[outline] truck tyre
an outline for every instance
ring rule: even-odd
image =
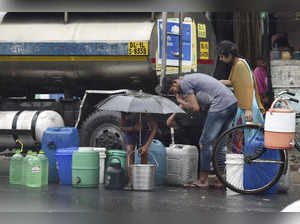
[[[118,112],[96,111],[88,117],[83,123],[79,131],[80,135],[80,146],[104,147],[108,149],[121,149],[125,150],[126,148],[124,135],[120,129],[120,113]]]

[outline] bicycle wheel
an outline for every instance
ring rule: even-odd
[[[253,123],[249,124],[237,126],[223,133],[217,140],[213,150],[213,165],[217,176],[224,185],[233,191],[244,194],[253,194],[262,192],[272,187],[278,181],[284,170],[285,158],[284,150],[277,150],[265,149],[263,142],[263,128],[258,124]]]

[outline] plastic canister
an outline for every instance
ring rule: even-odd
[[[238,187],[240,189],[244,189],[244,155],[242,154],[226,154],[226,159],[225,163],[226,167],[226,180],[234,186]],[[226,189],[227,193],[232,193],[232,192],[229,188]]]
[[[40,187],[42,186],[41,179],[41,162],[39,158],[37,157],[37,153],[33,151],[32,156],[28,157],[24,169],[27,176],[26,179],[25,185],[28,187],[37,188],[35,187]]]
[[[28,150],[23,162],[23,184],[26,185],[26,183],[29,173],[25,171],[28,161],[28,159],[32,157],[32,151],[30,150]]]
[[[111,149],[106,151],[106,156],[107,156],[105,164],[105,169],[106,171],[110,163],[116,161],[116,162],[119,161],[113,158],[117,157],[121,162],[121,166],[122,168],[125,172],[127,174],[126,164],[126,160],[127,152],[123,150],[113,149]]]
[[[244,166],[244,189],[255,189],[263,186],[271,180],[276,175],[279,168],[279,164],[273,163],[246,163]],[[244,155],[253,155],[258,149],[263,147],[264,141],[263,136],[259,136],[255,137],[246,139],[244,150]],[[275,160],[280,160],[280,150],[265,149],[266,150],[258,159]],[[277,183],[269,189],[263,193],[278,193],[278,183]]]
[[[196,181],[198,177],[198,150],[196,146],[188,145],[177,144],[173,144],[166,148],[167,157],[166,166],[166,180],[167,184],[172,185],[181,185],[188,184],[192,183]]]
[[[75,187],[97,187],[99,184],[99,153],[95,151],[94,151],[92,147],[81,147],[77,150],[73,152],[72,161],[72,186]]]
[[[40,150],[39,154],[38,155],[39,160],[40,158],[41,164],[41,181],[43,186],[48,185],[48,159],[44,152],[45,151]]]
[[[24,184],[24,158],[20,150],[17,150],[15,154],[12,157],[10,161],[9,176],[9,183],[12,184],[20,184],[20,185]]]
[[[123,169],[122,170],[120,161],[118,162],[111,162],[107,170],[105,178],[105,183],[104,185],[106,189],[117,190],[123,189],[123,188],[125,185],[126,178],[125,177],[125,173]]]
[[[59,179],[60,184],[69,185],[73,184],[72,183],[72,156],[74,151],[78,149],[76,148],[65,148],[61,149],[58,149],[56,152],[56,160],[57,166],[56,166],[58,171]]]
[[[44,132],[42,140],[42,148],[48,158],[49,164],[49,171],[48,169],[49,177],[49,182],[58,182],[58,175],[56,167],[56,150],[66,148],[75,147],[79,148],[79,137],[77,129],[73,127],[63,127],[61,128],[49,128]]]
[[[104,179],[105,163],[106,154],[105,151],[106,153],[106,148],[94,148],[94,152],[95,151],[99,153],[99,184],[104,184]]]

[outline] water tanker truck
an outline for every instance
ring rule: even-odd
[[[67,21],[65,13],[6,13],[0,25],[0,118],[1,122],[0,129],[15,129],[14,138],[18,137],[17,130],[23,127],[30,129],[34,140],[40,141],[45,127],[45,122],[50,122],[49,126],[62,125],[78,127],[80,135],[80,142],[82,146],[120,147],[124,148],[124,137],[119,127],[120,113],[99,111],[94,106],[108,99],[111,95],[125,92],[129,90],[138,90],[142,89],[146,92],[155,93],[155,89],[159,83],[159,79],[161,68],[161,13],[67,13]],[[211,23],[203,13],[184,13],[183,33],[183,73],[196,72],[213,73],[215,66],[215,37]],[[172,33],[167,37],[167,77],[175,77],[177,73],[175,48],[178,44],[178,35],[172,35],[178,31],[178,20],[176,26],[176,14],[169,13],[168,27]],[[0,150],[12,147],[13,141],[0,132]],[[65,96],[58,101],[52,99],[37,99],[40,94],[57,94],[62,92]],[[195,123],[187,120],[186,125],[196,129]],[[160,136],[164,135],[165,131],[160,131]],[[164,126],[163,121],[160,127]]]

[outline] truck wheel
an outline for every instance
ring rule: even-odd
[[[85,146],[104,147],[108,149],[121,149],[125,150],[126,146],[125,145],[125,139],[123,134],[120,129],[120,113],[116,112],[96,111],[85,120],[82,125],[80,129],[80,145]]]

